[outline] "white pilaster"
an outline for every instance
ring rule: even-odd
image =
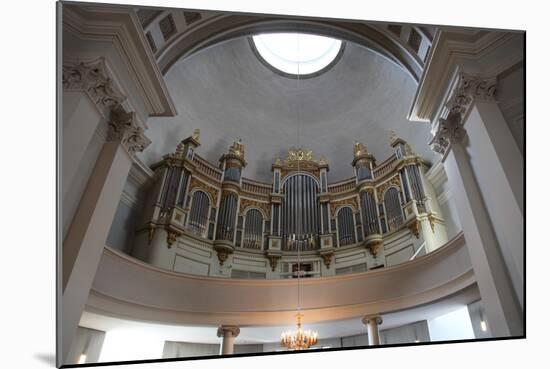
[[[75,191],[75,186],[79,188],[75,180],[78,176],[88,176],[82,170],[85,166],[82,162],[94,135],[100,124],[108,120],[111,107],[122,102],[126,99],[107,75],[104,58],[99,58],[87,63],[76,63],[63,65],[62,81],[63,87],[63,132],[61,148],[61,184],[63,220],[63,237],[66,236],[73,212],[77,206],[79,198],[71,198],[70,194]],[[81,192],[76,188],[77,193]]]
[[[134,152],[143,150],[150,142],[143,134],[142,128],[135,126],[134,114],[118,110],[112,116],[110,123],[109,137],[100,154],[62,246],[62,285],[63,291],[61,307],[62,327],[62,353],[64,361],[68,353],[90,290],[114,216],[132,164]]]
[[[498,236],[497,231],[509,232],[505,228],[516,230],[520,224],[518,235],[512,235],[512,241],[516,241],[518,252],[522,254],[523,219],[518,212],[504,214],[494,209],[510,210],[517,209],[515,198],[511,192],[503,191],[503,187],[507,187],[499,167],[501,158],[496,152],[490,140],[481,128],[485,126],[477,107],[492,103],[496,83],[495,79],[481,79],[462,74],[458,76],[458,81],[447,104],[447,114],[437,122],[434,138],[431,143],[433,149],[443,155],[444,165],[453,193],[481,296],[493,334],[498,337],[523,335],[522,297],[514,287],[518,282],[518,272],[504,261],[512,257],[506,240]],[[468,135],[464,127],[469,128]]]

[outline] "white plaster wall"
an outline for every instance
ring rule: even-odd
[[[186,357],[209,356],[218,355],[220,351],[220,344],[206,344],[202,343],[182,342],[165,341],[164,347],[163,349],[162,358],[175,358]]]
[[[475,338],[470,319],[467,307],[463,305],[463,307],[454,311],[433,319],[428,320],[428,325],[431,342],[438,341],[468,339],[473,339]]]
[[[107,238],[107,245],[113,248],[129,254],[131,254],[132,245],[134,238],[137,223],[136,219],[140,212],[123,201],[120,201],[117,208],[114,219]]]
[[[111,247],[131,255],[136,237],[136,232],[140,227],[140,219],[143,212],[145,198],[142,187],[133,180],[131,176],[128,176],[123,193],[119,202],[107,239],[107,245]]]
[[[94,363],[98,362],[105,337],[105,332],[93,329],[78,326],[76,335],[75,335],[68,355],[66,364],[73,364],[79,361],[81,354],[86,354],[86,363]]]
[[[425,174],[432,186],[434,199],[439,209],[439,216],[443,218],[445,222],[445,228],[447,239],[453,239],[458,233],[462,231],[462,227],[452,193],[452,189],[447,177],[444,167],[441,163],[437,163]]]
[[[380,332],[380,336],[381,344],[394,344],[405,343],[426,342],[430,342],[430,338],[427,321],[426,320],[410,324],[409,324],[394,328],[383,330]]]
[[[492,336],[489,325],[487,317],[481,300],[478,300],[467,305],[470,318],[475,338],[491,338]],[[485,324],[486,329],[484,332],[482,329],[482,320]]]
[[[447,233],[447,237],[451,239],[457,235],[458,233],[462,231],[462,227],[458,213],[450,189],[445,189],[438,197],[439,204],[440,206],[441,214],[445,221],[445,225]]]
[[[402,263],[408,261],[422,244],[423,242],[422,238],[417,239],[408,229],[404,229],[394,233],[394,234],[384,240],[383,247],[383,255],[385,258],[385,265],[390,266]],[[421,251],[418,256],[424,255],[424,251]]]

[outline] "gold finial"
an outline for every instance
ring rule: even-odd
[[[390,132],[390,146],[398,137],[395,131],[395,130],[392,129]]]
[[[280,157],[277,157],[275,160],[274,164],[279,166],[282,165],[282,162]]]
[[[368,154],[366,147],[366,146],[361,143],[357,141],[356,141],[354,145],[354,157],[357,157],[366,154]]]
[[[325,165],[327,164],[327,160],[325,156],[321,156],[319,160],[319,164],[321,165]]]
[[[196,128],[198,129],[194,129],[192,136],[192,138],[198,142],[200,141],[200,129]]]
[[[236,156],[240,157],[244,157],[244,146],[242,143],[242,142],[241,138],[238,138],[238,140],[233,142],[233,143],[229,150],[230,153],[235,155]]]
[[[183,157],[184,151],[184,141],[181,141],[176,147],[175,156],[181,158]]]
[[[406,155],[416,155],[413,151],[410,145],[411,144],[406,143],[404,146],[404,150]]]

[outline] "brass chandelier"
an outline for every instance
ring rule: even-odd
[[[310,244],[314,242],[314,239],[312,235],[304,239],[296,239],[296,234],[292,234],[289,238],[290,244],[297,246],[298,255],[297,286],[297,292],[298,312],[296,316],[296,329],[293,331],[286,331],[281,334],[281,346],[291,350],[301,350],[308,349],[313,346],[318,342],[318,336],[317,332],[309,330],[303,330],[301,320],[303,316],[300,312],[301,289],[300,278],[302,273],[301,266],[300,252],[301,248],[304,244]],[[299,110],[299,104],[297,104],[297,139],[298,147],[300,147]],[[300,64],[298,62],[297,85],[298,88],[299,76],[300,76],[299,69]],[[300,212],[298,214],[298,233],[300,236],[300,220],[299,222]],[[300,161],[298,161],[298,173],[300,170]]]
[[[297,327],[296,330],[292,331],[283,332],[281,335],[281,346],[285,347],[291,350],[300,350],[307,349],[316,344],[318,340],[318,336],[317,332],[309,330],[303,330],[301,323],[302,314],[298,313],[296,316],[296,323]]]

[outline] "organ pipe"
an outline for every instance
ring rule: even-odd
[[[368,192],[363,192],[361,195],[361,203],[363,219],[364,235],[368,236],[372,234],[378,234],[380,233],[378,220],[378,216],[376,206],[376,202],[372,195]]]
[[[392,187],[385,192],[384,197],[384,202],[386,210],[386,218],[389,229],[392,230],[397,229],[403,222],[402,212],[401,205],[399,197],[399,193],[397,189]]]
[[[284,195],[284,199],[282,213],[283,218],[282,223],[283,247],[287,243],[289,235],[296,235],[296,240],[304,240],[311,236],[316,239],[320,228],[320,224],[318,190],[318,185],[316,181],[308,175],[300,174],[295,174],[286,180],[283,185]]]
[[[196,191],[193,196],[189,220],[189,225],[192,231],[201,236],[204,236],[204,232],[207,226],[208,218],[208,211],[210,206],[208,197],[204,192],[200,191]]]
[[[246,215],[244,230],[244,238],[243,246],[247,248],[260,249],[261,247],[263,229],[263,219],[261,214],[258,210],[254,209],[250,209]]]
[[[420,173],[418,167],[415,165],[411,165],[406,168],[408,173],[414,198],[418,203],[422,203],[424,198],[424,193]]]
[[[342,246],[355,243],[355,225],[352,208],[347,207],[343,207],[338,213],[337,219],[338,223],[338,237],[340,246]]]
[[[229,194],[225,194],[223,195],[220,207],[220,214],[218,218],[217,232],[216,238],[229,241],[233,241],[234,230],[235,226],[237,206],[237,196],[231,193]]]

